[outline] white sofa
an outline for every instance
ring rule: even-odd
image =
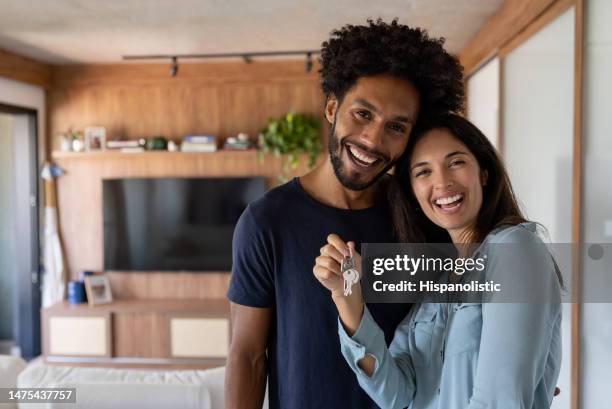
[[[11,356],[0,355],[0,388],[15,388],[17,385],[17,380],[18,376],[26,367],[26,362],[20,358]],[[0,403],[0,409],[16,409],[17,405],[6,403]]]
[[[77,409],[136,409],[140,408],[155,409],[224,409],[224,367],[205,370],[152,370],[116,369],[45,365],[40,359],[27,364],[18,358],[0,356],[0,378],[7,387],[33,388],[38,387],[55,387],[76,388],[77,403],[68,404],[50,403],[21,403],[17,406],[4,406],[0,405],[0,409],[58,409],[62,408]],[[267,398],[263,408],[268,407]]]
[[[224,392],[223,388],[225,367],[206,370],[176,370],[172,371],[94,368],[46,365],[38,361],[30,365],[18,376],[17,385],[22,388],[53,387],[76,388],[77,404],[49,404],[45,406],[38,403],[20,404],[18,409],[57,409],[55,408],[94,409],[151,408],[220,409],[224,407]]]

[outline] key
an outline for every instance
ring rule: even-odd
[[[349,256],[344,258],[341,264],[341,272],[343,277],[344,283],[344,296],[352,295],[352,286],[359,281],[359,273],[355,267],[354,260],[351,248],[349,246]]]

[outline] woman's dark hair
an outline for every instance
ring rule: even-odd
[[[321,66],[320,73],[323,91],[326,96],[333,95],[341,103],[347,91],[362,77],[385,74],[404,79],[413,84],[420,93],[421,112],[430,114],[450,111],[459,112],[463,110],[464,94],[463,69],[458,60],[443,49],[444,39],[430,38],[425,30],[410,27],[400,24],[394,19],[390,24],[379,20],[367,20],[367,25],[347,25],[331,33],[331,38],[322,44],[320,60]]]
[[[415,243],[428,243],[450,242],[450,237],[446,231],[429,220],[420,208],[412,188],[410,177],[410,163],[416,144],[429,131],[435,129],[445,129],[466,146],[476,159],[481,171],[486,171],[487,176],[483,191],[482,205],[477,217],[475,227],[469,238],[472,243],[481,243],[490,232],[499,227],[516,225],[527,221],[521,212],[504,165],[493,146],[481,131],[468,120],[456,114],[448,113],[421,119],[411,134],[406,150],[396,164],[395,171],[388,190],[388,199],[396,233],[400,242]],[[556,261],[551,255],[557,277],[562,290],[565,290],[563,277]]]
[[[395,230],[400,242],[440,242],[451,241],[446,231],[430,221],[420,208],[412,188],[410,177],[410,163],[412,154],[418,141],[429,131],[435,129],[445,129],[466,146],[476,159],[481,170],[487,173],[486,183],[483,187],[483,200],[470,241],[477,243],[482,242],[489,233],[496,228],[505,225],[515,225],[527,221],[521,212],[505,168],[495,149],[482,132],[468,120],[456,114],[448,113],[424,118],[418,123],[411,135],[405,152],[397,162],[388,193]]]

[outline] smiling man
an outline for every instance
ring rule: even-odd
[[[226,408],[261,408],[268,378],[270,408],[372,408],[376,406],[361,389],[341,354],[337,335],[337,313],[326,289],[319,284],[312,275],[313,263],[328,235],[333,232],[359,245],[363,242],[395,242],[386,198],[386,175],[404,151],[411,131],[420,116],[461,109],[463,99],[462,70],[457,60],[444,51],[442,40],[430,39],[423,30],[409,28],[396,22],[369,21],[365,26],[347,26],[333,32],[331,38],[322,46],[320,71],[323,90],[326,96],[325,115],[330,124],[329,155],[324,163],[307,174],[274,189],[248,207],[241,217],[234,234],[232,277],[228,297],[231,302],[233,332],[226,374]],[[396,327],[408,312],[409,305],[381,304],[367,306],[390,342]]]

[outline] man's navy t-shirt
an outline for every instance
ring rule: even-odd
[[[373,408],[377,407],[361,389],[354,375],[341,354],[337,329],[338,316],[329,291],[316,280],[312,271],[316,258],[328,235],[335,232],[345,241],[354,240],[358,249],[362,242],[394,242],[389,211],[385,203],[361,210],[348,210],[329,207],[315,200],[306,193],[296,178],[291,181],[270,191],[260,199],[250,204],[241,216],[234,233],[232,277],[228,297],[231,302],[247,306],[273,308],[273,319],[268,348],[269,400],[271,409],[326,408]],[[398,324],[406,315],[410,306],[399,304],[369,304],[368,308],[384,332],[389,343]]]

